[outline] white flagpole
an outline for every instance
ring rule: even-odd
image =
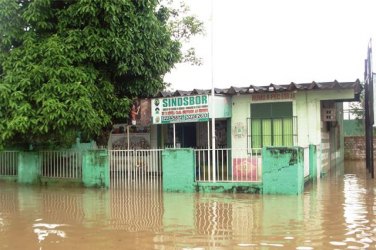
[[[216,146],[215,129],[215,102],[214,97],[215,99],[214,78],[214,51],[213,47],[214,33],[213,24],[214,20],[213,9],[213,0],[211,0],[211,82],[212,86],[211,91],[211,106],[212,126],[212,164],[213,180],[215,183],[216,179],[216,163],[215,150]]]
[[[173,147],[175,150],[176,146],[176,130],[175,123],[173,123]]]

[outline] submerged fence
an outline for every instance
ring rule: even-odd
[[[82,176],[82,156],[81,152],[77,151],[39,151],[41,162],[41,177],[57,178],[80,179]]]
[[[262,176],[261,161],[262,163],[261,154],[261,149],[259,148],[250,150],[248,149],[239,149],[224,148],[220,149],[215,149],[215,166],[213,169],[212,159],[213,151],[210,149],[195,149],[196,159],[196,181],[204,181],[208,182],[213,181],[240,182],[260,182]]]
[[[57,151],[28,151],[24,152],[10,151],[0,152],[0,176],[5,180],[12,180],[16,178],[18,183],[47,183],[52,178],[51,183],[64,181],[80,183],[88,187],[119,187],[129,189],[140,189],[149,190],[153,189],[180,190],[193,190],[198,187],[218,186],[218,182],[223,182],[224,188],[245,187],[249,184],[272,187],[291,186],[286,180],[299,181],[299,185],[305,181],[315,178],[319,172],[320,165],[321,150],[313,144],[308,147],[301,147],[287,148],[278,147],[246,149],[226,148],[213,149],[167,149],[164,153],[164,149],[117,150]],[[212,163],[214,154],[215,164]],[[270,193],[273,189],[269,188]]]
[[[149,184],[158,186],[161,185],[162,171],[162,149],[142,149],[138,150],[109,150],[110,172],[111,186],[136,186],[140,184]]]
[[[18,172],[18,156],[19,152],[15,151],[2,151],[4,152],[0,152],[0,175],[3,176],[17,176]]]

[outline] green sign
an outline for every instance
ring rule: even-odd
[[[152,99],[152,118],[153,124],[161,124],[174,123],[191,122],[208,121],[209,117],[208,95],[199,95],[195,96],[175,97]]]

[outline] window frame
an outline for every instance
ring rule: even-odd
[[[273,117],[273,105],[281,105],[281,102],[270,102],[266,103],[250,103],[250,117],[247,118],[247,149],[259,148],[263,148],[265,146],[297,146],[297,135],[298,128],[297,123],[297,116],[293,116],[293,102],[282,102],[285,103],[289,103],[291,110],[287,110],[285,114],[288,115],[276,116]],[[252,110],[256,107],[251,105],[260,105],[260,104],[267,108],[270,104],[270,111],[266,110],[269,115],[265,116],[258,115],[263,112],[257,112],[256,118],[252,116]],[[254,124],[255,123],[251,122],[256,120],[260,120],[259,127],[260,131],[259,135],[255,135],[254,134]],[[267,121],[270,122],[269,129],[269,134],[264,133],[263,121]],[[291,127],[290,134],[285,132],[286,121],[290,121]],[[281,122],[281,127],[278,128],[275,124],[277,120]],[[265,142],[265,136],[270,136],[270,142]],[[279,129],[281,132],[280,136],[275,134],[276,129]],[[258,145],[254,146],[255,136],[257,136]],[[282,139],[282,143],[276,143],[276,141]]]

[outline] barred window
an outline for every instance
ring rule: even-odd
[[[247,119],[248,127],[247,125],[248,135],[248,147],[253,148],[261,148],[267,146],[292,146],[296,145],[297,139],[297,126],[296,117],[292,116],[292,102],[279,102],[277,103],[273,103],[251,104],[251,117]]]

